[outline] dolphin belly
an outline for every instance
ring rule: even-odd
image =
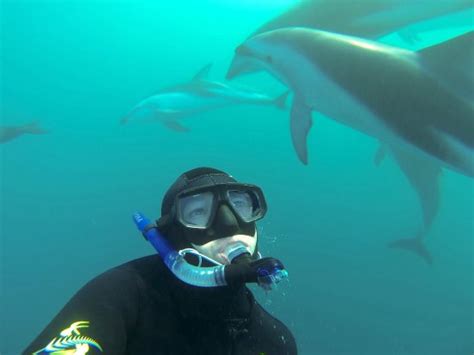
[[[452,168],[469,176],[473,176],[471,162],[468,157],[473,154],[474,144],[474,113],[473,106],[444,87],[440,81],[425,70],[414,53],[351,37],[305,29],[280,31],[285,38],[288,47],[287,58],[301,57],[311,64],[313,76],[304,81],[300,80],[294,84],[295,90],[299,90],[305,85],[304,91],[314,96],[314,107],[334,119],[339,120],[389,143],[397,143],[403,147],[410,147],[443,162],[445,166]],[[299,66],[292,64],[293,73],[299,71]]]
[[[153,96],[145,100],[140,104],[136,113],[134,114],[143,114],[149,118],[167,121],[171,119],[178,119],[207,111],[230,104],[231,102],[220,97],[209,95],[202,95],[185,92],[170,92]]]
[[[304,104],[313,110],[321,113],[330,118],[370,136],[380,138],[385,141],[390,132],[387,128],[368,107],[361,102],[319,69],[317,66],[313,65],[303,56],[287,55],[289,61],[293,61],[292,68],[299,68],[296,70],[288,71],[289,77],[285,80],[297,97],[301,97]]]
[[[466,145],[455,137],[446,132],[435,129],[432,129],[433,134],[437,139],[454,158],[457,164],[450,164],[450,168],[464,174],[469,176],[474,177],[474,154],[471,148]]]
[[[154,108],[160,111],[180,111],[184,112],[193,111],[202,111],[227,103],[219,97],[207,95],[208,96],[184,92],[177,92],[175,93],[167,93],[150,100],[149,105]]]

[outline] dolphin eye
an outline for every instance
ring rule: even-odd
[[[272,57],[268,55],[268,56],[265,57],[265,60],[266,62],[271,64],[273,61]]]

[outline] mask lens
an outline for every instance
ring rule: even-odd
[[[181,221],[185,226],[193,228],[206,228],[209,222],[212,212],[213,196],[213,192],[205,192],[201,193],[183,197],[179,201],[178,208]]]
[[[228,194],[228,199],[234,209],[240,216],[245,222],[250,222],[255,220],[260,217],[261,211],[259,200],[257,195],[253,191],[239,190],[231,190],[227,192]]]

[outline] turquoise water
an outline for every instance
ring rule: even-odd
[[[261,224],[260,248],[263,254],[280,258],[288,268],[290,281],[268,296],[256,289],[260,301],[293,331],[301,354],[473,354],[473,309],[473,180],[448,170],[442,173],[442,206],[426,241],[435,261],[432,267],[410,254],[385,247],[393,239],[414,236],[422,220],[417,197],[392,159],[386,159],[378,169],[372,162],[379,143],[330,120],[318,117],[309,138],[310,165],[304,167],[295,157],[288,129],[288,112],[271,107],[234,106],[182,120],[192,131],[180,134],[154,123],[119,125],[120,118],[141,99],[164,87],[187,81],[205,64],[214,62],[210,78],[222,80],[237,45],[262,24],[288,8],[290,1],[227,1],[14,1],[2,2],[2,79],[1,124],[20,124],[38,119],[50,133],[43,136],[24,136],[1,146],[1,305],[0,354],[18,354],[86,281],[110,267],[154,252],[135,231],[130,215],[136,209],[157,217],[164,192],[180,173],[198,166],[210,166],[227,171],[240,180],[260,185],[268,198],[269,212]],[[241,80],[277,96],[286,89],[265,74]],[[429,33],[422,39],[436,42],[454,30],[450,28]],[[393,34],[386,41],[406,46]]]

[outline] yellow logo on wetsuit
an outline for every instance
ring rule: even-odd
[[[79,321],[73,323],[67,328],[61,331],[59,337],[54,338],[46,347],[33,353],[33,355],[47,354],[62,355],[80,355],[87,354],[89,351],[91,346],[94,347],[102,352],[102,348],[96,341],[89,337],[80,334],[79,328],[89,328],[89,321]]]

